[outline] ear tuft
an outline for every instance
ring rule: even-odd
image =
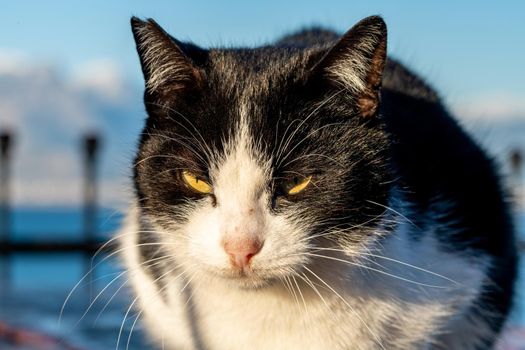
[[[382,76],[386,60],[387,36],[386,24],[380,16],[371,16],[362,20],[349,30],[324,57],[316,67],[317,70],[321,70],[322,74],[330,80],[356,95],[357,106],[363,116],[368,117],[375,115],[378,109],[379,101],[379,91],[381,86]]]
[[[169,90],[179,90],[184,88],[189,84],[197,82],[200,78],[199,70],[194,65],[191,60],[183,51],[180,44],[162,29],[154,20],[150,19],[146,21],[141,20],[136,17],[131,17],[131,26],[146,82],[146,87],[149,92],[158,92],[164,88],[169,88]]]

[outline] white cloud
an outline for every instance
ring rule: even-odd
[[[54,206],[58,207],[65,206],[77,206],[81,205],[83,192],[82,183],[78,177],[66,177],[62,176],[58,178],[43,177],[31,180],[15,178],[12,185],[13,190],[13,194],[16,198],[15,205],[32,206]],[[97,202],[105,207],[110,206],[121,211],[125,211],[132,198],[131,186],[125,178],[109,180],[102,180],[99,184],[98,191]]]
[[[453,105],[453,110],[459,118],[481,120],[504,121],[514,119],[525,119],[525,96],[521,96],[512,92],[494,92],[466,98],[459,103]]]
[[[20,51],[0,49],[0,75],[23,75],[27,73],[28,63],[28,57]]]
[[[13,199],[15,205],[79,205],[82,201],[82,138],[84,134],[95,131],[104,136],[100,167],[100,198],[103,205],[113,205],[126,202],[125,185],[128,173],[125,148],[133,144],[142,120],[141,116],[139,90],[124,80],[116,64],[108,60],[88,62],[75,68],[71,74],[65,74],[59,66],[34,61],[19,53],[0,50],[0,130],[11,130],[14,134],[13,161]]]
[[[125,93],[126,86],[120,70],[114,61],[107,59],[101,59],[81,64],[74,68],[72,75],[72,82],[73,86],[81,90],[90,90],[115,101],[118,101]]]

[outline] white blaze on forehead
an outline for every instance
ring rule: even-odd
[[[249,133],[245,121],[241,120],[236,134],[227,148],[225,155],[212,174],[215,195],[217,200],[217,207],[221,215],[221,227],[225,230],[224,235],[236,234],[232,231],[244,231],[239,233],[256,234],[264,223],[264,211],[268,198],[265,190],[268,180],[268,172],[265,168],[264,163],[256,154],[253,140]]]

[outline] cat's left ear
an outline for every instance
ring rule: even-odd
[[[328,52],[314,68],[314,73],[319,73],[326,79],[349,92],[354,96],[358,111],[363,117],[372,117],[377,113],[379,105],[381,82],[386,59],[387,39],[387,30],[386,25],[382,18],[378,16],[364,18],[341,37],[334,47]]]

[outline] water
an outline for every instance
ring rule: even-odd
[[[58,208],[17,208],[12,213],[12,230],[11,239],[16,242],[27,241],[77,241],[83,239],[83,213],[81,209],[75,208]],[[98,210],[96,215],[97,227],[96,234],[97,238],[105,239],[118,228],[118,226],[122,219],[123,214],[113,209],[102,208]]]
[[[92,262],[95,267],[90,275],[80,285],[76,285],[90,268],[91,259],[83,254],[74,253],[17,253],[0,262],[0,271],[7,275],[9,282],[0,283],[0,327],[2,322],[6,323],[13,329],[29,331],[28,339],[37,334],[52,338],[52,344],[45,346],[46,341],[38,340],[38,345],[6,344],[0,339],[0,348],[4,350],[68,349],[95,350],[116,349],[119,333],[121,338],[119,349],[137,350],[150,348],[145,341],[139,325],[135,325],[132,335],[129,336],[136,315],[133,309],[124,320],[132,299],[128,294],[125,284],[125,279],[115,259],[101,256]],[[83,239],[82,222],[82,211],[74,208],[57,208],[47,209],[21,208],[13,212],[11,240],[16,242],[39,241],[68,241],[73,242]],[[123,214],[107,209],[100,209],[97,218],[97,239],[106,240],[117,230]],[[63,304],[64,308],[60,324],[59,317]],[[66,304],[64,303],[72,289],[74,290]]]
[[[79,253],[62,253],[58,254],[16,254],[10,257],[8,265],[6,261],[0,261],[3,267],[9,266],[10,284],[0,285],[0,321],[6,321],[12,326],[36,331],[53,337],[81,350],[98,350],[115,349],[121,332],[119,349],[126,349],[130,332],[134,328],[129,340],[129,350],[150,349],[146,342],[139,322],[133,327],[136,315],[134,310],[130,311],[125,321],[124,317],[132,300],[124,285],[125,275],[120,276],[121,271],[116,260],[100,258],[93,263],[98,264],[91,276],[78,286],[65,306],[61,324],[58,323],[61,308],[69,293],[86,272],[86,257]],[[62,240],[75,241],[82,238],[82,211],[65,207],[45,210],[25,208],[15,211],[13,218],[13,239],[17,241],[46,240]],[[525,276],[521,276],[518,285],[517,305],[510,323],[516,335],[510,337],[511,341],[518,340],[522,345],[522,332],[515,327],[525,327]],[[98,238],[106,239],[117,229],[123,214],[104,208],[98,215]],[[521,239],[525,240],[525,212],[517,218]],[[0,348],[4,350],[24,349],[23,347],[3,344],[0,339]],[[521,260],[521,271],[525,273],[525,259]],[[27,350],[46,349],[41,347],[26,347]],[[59,350],[57,344],[48,349]]]

